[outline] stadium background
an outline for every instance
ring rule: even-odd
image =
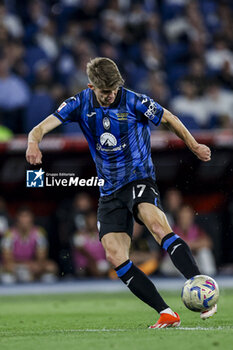
[[[200,142],[206,143],[212,150],[212,161],[206,164],[201,162],[175,137],[165,130],[152,130],[152,155],[157,167],[158,183],[163,200],[168,188],[174,187],[180,190],[185,201],[195,207],[197,221],[214,240],[214,253],[219,272],[226,270],[233,262],[233,196],[232,192],[233,178],[233,158],[232,154],[233,138],[233,53],[232,2],[207,0],[200,1],[176,0],[152,1],[102,1],[98,0],[24,1],[0,1],[0,163],[1,218],[6,219],[10,225],[14,222],[16,211],[22,205],[29,205],[35,214],[37,223],[46,229],[50,246],[50,257],[58,263],[61,276],[73,272],[67,257],[72,232],[67,229],[67,214],[72,210],[75,194],[81,192],[84,188],[54,188],[32,189],[26,188],[26,169],[33,169],[25,162],[26,136],[30,129],[52,112],[68,97],[86,87],[87,82],[85,67],[90,58],[97,56],[106,56],[116,61],[126,81],[126,87],[147,94],[179,116]],[[47,172],[75,172],[77,176],[87,178],[96,174],[86,143],[77,125],[72,124],[57,129],[43,140],[43,170]],[[85,189],[91,196],[93,207],[98,205],[98,188]]]

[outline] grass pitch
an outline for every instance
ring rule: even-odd
[[[233,350],[233,290],[221,291],[218,314],[211,319],[204,321],[200,320],[199,313],[194,313],[186,309],[182,304],[179,293],[161,293],[169,305],[180,314],[182,322],[180,328],[172,329],[148,330],[147,326],[154,323],[158,317],[157,313],[129,293],[99,294],[79,294],[28,296],[18,296],[0,297],[0,350],[65,350],[85,350],[119,350],[150,350],[154,349],[169,350],[174,349],[179,350],[206,349]]]

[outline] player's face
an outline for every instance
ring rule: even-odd
[[[117,95],[118,89],[120,88],[113,89],[115,90],[107,89],[101,89],[91,86],[88,85],[94,92],[98,101],[99,102],[101,106],[107,107],[114,102]]]

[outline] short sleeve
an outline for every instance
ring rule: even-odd
[[[11,251],[13,247],[13,242],[12,235],[10,235],[9,233],[5,235],[1,242],[1,249],[4,250]]]
[[[161,105],[160,105],[152,99],[145,95],[139,95],[138,93],[137,97],[136,106],[136,110],[140,112],[157,126],[160,124],[164,111]]]
[[[72,122],[77,122],[79,118],[80,112],[80,99],[78,95],[71,97],[63,102],[53,114],[55,116],[64,124]]]
[[[42,228],[41,230],[40,227],[37,232],[36,240],[37,248],[42,249],[46,249],[48,247],[48,243]]]

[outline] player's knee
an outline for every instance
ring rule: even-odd
[[[120,265],[128,259],[124,254],[123,254],[113,247],[110,248],[106,249],[105,248],[106,255],[106,259],[115,267],[119,266]]]
[[[161,224],[157,223],[152,223],[151,227],[151,231],[153,235],[154,235],[157,241],[163,240],[162,239],[165,235],[166,237],[167,232],[165,231],[167,231]]]

